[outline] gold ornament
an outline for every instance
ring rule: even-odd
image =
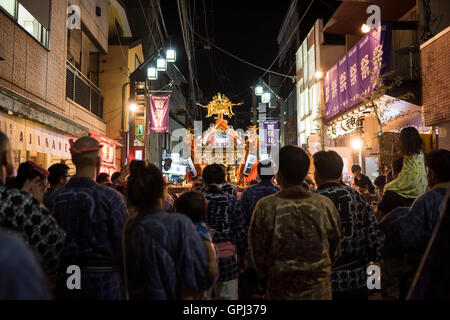
[[[235,104],[230,101],[227,96],[220,94],[222,93],[218,93],[218,94],[214,96],[212,101],[206,106],[202,105],[198,103],[197,104],[203,107],[208,109],[208,113],[206,117],[210,117],[213,115],[219,115],[215,119],[219,120],[223,120],[224,115],[230,117],[230,118],[234,115],[232,108],[234,106],[238,106],[243,104],[243,102],[242,102]]]

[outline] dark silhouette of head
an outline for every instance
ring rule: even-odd
[[[68,183],[69,173],[70,167],[63,163],[56,163],[58,164],[54,164],[48,168],[49,173],[48,180],[50,184],[50,186],[54,188],[58,186],[62,186]]]
[[[293,145],[288,145],[281,148],[279,152],[279,169],[277,173],[277,180],[282,188],[286,188],[292,186],[302,185],[303,181],[308,173],[310,165],[310,159],[306,152],[301,148],[297,146]]]
[[[203,170],[202,174],[203,180],[206,185],[218,184],[222,184],[225,183],[226,172],[225,171],[224,167],[218,164],[211,164],[206,166]]]
[[[207,209],[207,201],[205,197],[201,192],[195,191],[186,191],[176,200],[175,205],[175,212],[181,213],[189,216],[194,223],[200,222],[204,220],[206,215]]]
[[[413,127],[406,127],[401,130],[399,138],[399,147],[400,151],[403,156],[407,156],[411,155],[418,154],[423,151],[423,141],[417,129]]]
[[[145,161],[132,160],[130,164],[130,174],[127,181],[127,193],[129,202],[136,208],[142,211],[148,211],[157,209],[161,209],[165,194],[165,185],[163,176],[161,170],[154,165]]]
[[[342,175],[343,167],[344,166],[343,161],[340,155],[336,152],[331,150],[332,151],[320,151],[314,154],[313,159],[314,160],[315,176],[316,181],[318,184],[323,183],[327,181],[339,181]]]

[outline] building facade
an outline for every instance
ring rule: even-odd
[[[0,2],[0,43],[4,50],[0,66],[0,86],[1,130],[6,131],[12,141],[17,163],[31,159],[46,168],[54,163],[70,159],[69,146],[69,139],[94,132],[101,135],[106,134],[106,123],[103,118],[103,102],[102,93],[96,84],[95,73],[90,72],[95,67],[96,55],[107,52],[108,26],[108,0],[39,1],[21,0],[6,0]],[[68,29],[68,20],[72,23]]]

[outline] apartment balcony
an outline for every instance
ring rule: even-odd
[[[104,99],[101,93],[101,90],[86,77],[69,62],[67,62],[66,71],[66,98],[79,105],[92,113],[98,117],[98,118],[103,119],[103,103]]]

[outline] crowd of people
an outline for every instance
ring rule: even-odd
[[[394,158],[391,171],[371,181],[358,165],[353,166],[354,183],[351,187],[342,183],[343,159],[335,151],[320,151],[311,156],[300,147],[289,145],[280,149],[278,167],[269,159],[258,163],[258,180],[239,194],[237,187],[226,182],[226,172],[221,164],[212,164],[205,167],[190,189],[181,194],[169,194],[165,178],[159,168],[145,161],[132,161],[125,169],[110,176],[100,172],[102,144],[88,135],[71,142],[70,153],[77,172],[71,177],[69,167],[62,163],[52,165],[47,170],[30,161],[21,163],[14,176],[14,157],[8,137],[0,131],[0,299],[194,299],[241,300],[264,299],[305,299],[368,300],[370,293],[367,284],[367,266],[373,264],[381,266],[381,295],[383,299],[416,299],[448,297],[449,272],[446,268],[449,220],[447,203],[450,186],[450,151],[441,149],[424,156],[422,139],[415,128],[403,128],[399,136],[399,153]],[[78,280],[73,276],[78,267],[80,271]],[[440,278],[433,274],[434,270],[441,270]],[[307,175],[313,165],[314,176]]]

